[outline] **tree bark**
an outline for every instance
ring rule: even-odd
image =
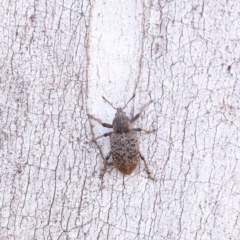
[[[0,191],[0,239],[115,239],[120,240],[131,239],[172,239],[237,240],[240,234],[239,202],[240,188],[240,152],[239,109],[240,89],[239,74],[240,34],[239,5],[238,1],[123,1],[114,0],[98,1],[2,1],[0,7],[1,56],[0,63],[0,113],[1,125],[0,140],[1,174]],[[135,92],[136,96],[128,105],[125,110],[130,117],[139,112],[142,106],[152,98],[153,103],[148,106],[134,125],[148,130],[157,129],[153,134],[139,133],[140,148],[156,181],[149,180],[142,160],[133,173],[125,176],[109,163],[104,177],[100,175],[104,159],[110,151],[109,138],[101,138],[94,144],[91,139],[110,131],[88,117],[88,113],[111,125],[116,111],[102,99],[103,95],[116,107],[123,107]]]

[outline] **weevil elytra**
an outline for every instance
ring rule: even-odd
[[[104,127],[109,128],[113,128],[113,132],[108,132],[93,139],[95,141],[100,138],[110,136],[110,142],[111,150],[109,154],[105,157],[104,163],[103,174],[106,172],[107,162],[112,154],[113,164],[118,170],[124,174],[131,174],[137,166],[139,162],[140,158],[144,161],[145,167],[147,172],[150,179],[155,180],[152,176],[145,158],[140,151],[139,146],[137,131],[143,131],[149,134],[156,130],[149,131],[145,129],[139,128],[133,128],[132,124],[137,120],[148,105],[153,102],[152,100],[145,104],[140,110],[140,112],[130,119],[123,110],[127,105],[135,96],[135,93],[132,98],[128,101],[124,108],[115,108],[107,99],[103,97],[103,99],[109,103],[113,108],[117,110],[115,117],[112,124],[104,123],[99,119],[91,115],[88,117],[100,123]]]

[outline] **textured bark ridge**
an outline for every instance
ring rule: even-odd
[[[0,3],[0,165],[0,240],[94,239],[137,240],[238,240],[240,235],[240,130],[240,63],[239,1],[219,1],[153,0],[149,1],[109,0],[100,1],[74,0],[41,1],[33,0],[5,0]],[[111,151],[108,138],[100,138],[95,145],[91,140],[105,133],[105,129],[88,118],[89,113],[106,122],[112,122],[116,112],[102,100],[102,95],[111,100],[114,106],[124,106],[134,93],[136,97],[125,109],[127,116],[134,116],[150,98],[154,101],[136,122],[135,126],[158,130],[151,134],[137,132],[141,153],[146,158],[156,182],[149,180],[142,160],[130,175],[124,175],[112,166],[108,167],[103,179],[99,178],[104,158]],[[129,158],[130,151],[124,157]],[[140,157],[133,157],[137,162]]]

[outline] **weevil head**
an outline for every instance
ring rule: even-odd
[[[116,112],[115,116],[126,115],[126,114],[123,110],[123,108],[117,108],[117,112]]]
[[[131,129],[132,131],[132,125],[131,121],[124,111],[123,112],[123,108],[117,108],[117,113],[116,111],[115,117],[113,121],[113,128],[114,132],[118,133],[129,132]]]
[[[117,110],[115,117],[113,121],[113,128],[114,132],[118,133],[122,133],[131,131],[132,129],[132,125],[131,121],[124,111],[123,110],[127,105],[135,96],[135,94],[134,93],[132,97],[123,108],[115,108],[104,96],[103,98],[105,101],[115,109]]]

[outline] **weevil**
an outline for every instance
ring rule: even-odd
[[[111,150],[104,160],[103,176],[106,171],[107,167],[107,162],[111,155],[112,155],[113,164],[121,173],[126,174],[131,174],[139,163],[140,157],[144,161],[145,167],[149,178],[153,180],[155,179],[152,176],[145,158],[141,152],[139,148],[139,144],[138,140],[137,131],[143,131],[148,134],[154,132],[155,130],[150,131],[142,128],[133,128],[133,124],[140,116],[145,109],[153,102],[152,100],[145,104],[140,110],[140,112],[130,119],[123,110],[127,105],[135,96],[135,93],[133,96],[127,103],[123,108],[115,108],[107,99],[103,97],[103,99],[115,109],[117,110],[115,117],[112,124],[104,123],[99,119],[89,114],[89,118],[95,120],[99,123],[104,127],[109,128],[113,128],[113,132],[108,132],[97,137],[92,140],[95,141],[100,138],[110,136],[110,142]]]

